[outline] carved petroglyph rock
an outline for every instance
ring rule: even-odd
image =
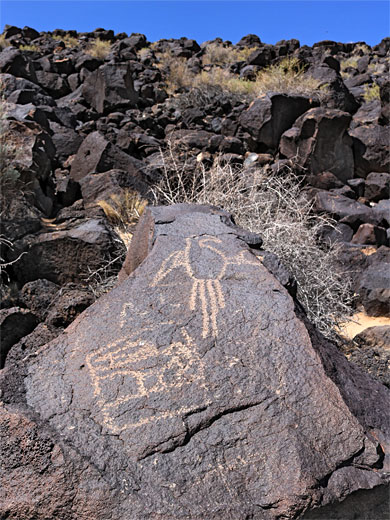
[[[162,519],[255,519],[298,518],[308,509],[343,499],[354,490],[374,488],[387,481],[384,471],[388,413],[386,388],[350,366],[340,353],[312,330],[292,298],[245,242],[258,247],[261,240],[236,228],[225,213],[213,208],[181,206],[147,210],[143,217],[141,243],[125,270],[122,283],[86,310],[66,331],[30,360],[25,381],[26,403],[60,440],[64,453],[77,452],[85,462],[99,471],[116,505],[95,513],[97,519],[116,518],[123,520]]]

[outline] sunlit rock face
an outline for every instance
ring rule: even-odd
[[[388,409],[388,389],[352,367],[333,345],[324,341],[306,320],[298,304],[265,265],[260,238],[235,227],[226,213],[212,207],[179,205],[167,208],[154,208],[144,213],[121,275],[122,283],[87,309],[64,332],[28,360],[8,368],[7,381],[3,383],[4,421],[12,425],[11,439],[32,422],[36,432],[37,458],[27,461],[24,473],[10,463],[22,448],[6,439],[2,488],[7,492],[0,512],[28,519],[32,513],[43,519],[43,503],[52,510],[68,510],[57,518],[87,518],[153,519],[299,518],[308,510],[342,500],[355,491],[372,489],[380,497],[375,490],[386,482],[385,461]],[[51,496],[40,502],[42,474],[51,481]],[[28,481],[29,501],[24,498],[12,478]]]

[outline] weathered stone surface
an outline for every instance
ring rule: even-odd
[[[44,279],[39,279],[26,283],[21,290],[21,303],[30,309],[38,316],[41,322],[45,319],[48,309],[54,301],[60,288],[59,286],[48,280]]]
[[[14,265],[15,276],[20,283],[25,283],[42,278],[61,285],[68,282],[82,282],[87,276],[88,272],[92,272],[102,266],[112,246],[111,237],[102,220],[90,219],[78,223],[69,229],[65,229],[59,224],[57,230],[36,235],[29,235],[15,242],[11,257],[12,260],[22,253],[26,253]]]
[[[105,139],[103,135],[98,132],[93,132],[86,137],[78,150],[71,167],[71,178],[78,181],[88,174],[96,172],[98,173],[107,171],[114,168],[128,171],[129,175],[139,179],[141,178],[141,172],[142,163],[138,160],[130,156]]]
[[[80,185],[84,203],[87,208],[95,205],[98,201],[103,200],[108,201],[113,194],[118,194],[122,193],[124,189],[130,189],[142,193],[146,193],[147,189],[147,184],[136,178],[126,171],[117,169],[113,169],[108,171],[100,173],[91,173],[80,179]]]
[[[280,152],[287,158],[297,158],[299,164],[308,169],[309,173],[314,175],[327,170],[332,173],[342,181],[345,182],[354,176],[354,160],[352,148],[352,141],[347,132],[351,117],[348,113],[333,109],[319,108],[311,109],[296,120],[293,127],[283,134],[280,141]]]
[[[390,174],[386,173],[376,172],[371,172],[367,177],[365,181],[364,197],[369,200],[373,202],[377,202],[382,199],[389,199],[390,195]]]
[[[370,316],[390,316],[390,264],[385,261],[379,259],[375,262],[372,262],[363,273],[359,280],[358,290],[359,296],[366,312]]]
[[[183,207],[147,209],[138,236],[139,266],[116,288],[87,309],[64,333],[28,359],[24,379],[25,394],[3,393],[7,411],[16,401],[21,410],[27,403],[41,426],[39,436],[50,430],[50,439],[61,436],[60,448],[76,491],[79,518],[135,520],[158,518],[258,519],[297,518],[307,509],[341,500],[354,491],[375,488],[386,482],[384,451],[389,425],[387,388],[357,370],[331,345],[317,334],[288,293],[244,242],[257,242],[253,236],[235,228],[226,213],[211,208]],[[68,492],[67,481],[51,478],[50,491],[41,502],[27,492],[26,509],[18,509],[21,496],[19,487],[7,485],[7,501],[0,511],[19,512],[20,520],[52,512],[60,496],[64,502]],[[23,474],[9,474],[8,456],[2,466],[15,483],[25,478],[29,489],[39,486],[33,461],[25,458]],[[11,387],[19,372],[10,365],[2,389]],[[20,458],[21,446],[8,442],[5,451]],[[49,477],[55,467],[46,465],[41,472]],[[24,438],[16,428],[9,439]],[[94,501],[99,490],[106,503]]]
[[[364,125],[351,130],[350,134],[353,138],[353,144],[355,164],[355,169],[356,175],[365,178],[369,172],[390,172],[390,154],[389,150],[390,128],[378,125]]]
[[[352,347],[348,358],[373,376],[381,381],[390,388],[390,326],[376,326],[367,328],[353,338],[353,343],[358,346]]]
[[[0,335],[1,339],[0,354],[0,369],[3,368],[6,357],[10,348],[24,336],[30,333],[37,324],[37,317],[31,311],[17,307],[13,307],[9,309],[0,309]]]
[[[239,121],[242,127],[250,133],[253,139],[258,145],[262,145],[270,149],[277,149],[281,135],[292,126],[295,120],[305,112],[317,104],[308,97],[272,93],[261,96],[253,102],[247,110],[240,116]]]
[[[135,105],[138,99],[138,95],[134,89],[131,71],[128,65],[115,63],[103,65],[89,75],[83,84],[82,91],[83,95],[86,100],[97,112],[102,113],[113,111],[120,108],[129,108]]]

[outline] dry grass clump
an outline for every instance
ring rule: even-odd
[[[98,59],[104,60],[108,55],[110,52],[111,48],[111,44],[109,41],[105,41],[101,40],[99,38],[89,45],[85,51],[88,54]]]
[[[204,93],[210,89],[233,95],[243,100],[250,100],[268,92],[276,92],[290,94],[304,94],[321,99],[326,95],[326,88],[320,86],[320,82],[305,73],[304,67],[297,58],[285,58],[279,63],[259,71],[254,81],[246,80],[232,73],[228,69],[218,66],[212,67],[210,71],[205,70],[196,75],[189,70],[185,59],[175,57],[168,53],[164,53],[159,55],[160,61],[160,68],[164,67],[166,71],[166,80],[168,91],[172,93],[177,89],[188,88],[194,88]]]
[[[223,44],[214,43],[206,45],[205,52],[202,58],[202,62],[205,66],[206,64],[219,65],[226,65],[241,61],[245,61],[253,51],[253,48],[244,47],[240,49],[231,47],[225,47]]]
[[[378,84],[377,83],[373,83],[373,84],[365,86],[363,97],[366,102],[368,102],[376,100],[380,100],[380,88]]]
[[[19,48],[19,50],[23,51],[38,52],[40,51],[40,48],[36,45],[32,44],[30,45],[21,45]]]
[[[180,202],[216,205],[232,213],[240,226],[260,234],[264,240],[264,248],[276,254],[297,280],[298,288],[298,298],[307,311],[309,317],[326,336],[335,337],[335,326],[344,321],[352,314],[350,284],[338,261],[339,250],[336,244],[323,244],[318,238],[323,225],[334,225],[331,219],[316,215],[312,212],[312,204],[302,194],[302,182],[291,170],[289,174],[273,173],[268,169],[260,168],[247,170],[217,163],[208,171],[200,165],[198,170],[190,172],[185,163],[176,160],[174,151],[169,150],[162,155],[163,175],[159,184],[154,187],[154,196],[157,204],[171,204]]]
[[[69,48],[72,48],[78,46],[78,39],[69,35],[59,36],[61,35],[53,35],[52,38],[57,41],[60,41],[64,42],[65,46]]]
[[[158,60],[157,67],[163,70],[165,74],[167,89],[168,93],[172,94],[178,89],[191,86],[195,75],[189,70],[186,59],[174,56],[171,51],[166,51],[162,53],[155,53]]]
[[[102,200],[97,203],[103,210],[108,220],[112,227],[113,232],[114,251],[109,254],[104,265],[95,271],[90,271],[86,279],[89,289],[93,294],[96,299],[109,291],[116,285],[118,272],[122,266],[133,235],[133,231],[135,226],[143,212],[147,204],[146,200],[142,199],[138,193],[131,190],[125,189],[119,194],[112,194],[109,201]]]
[[[7,47],[11,46],[11,45],[5,37],[4,33],[3,35],[2,33],[0,36],[0,50],[2,50],[6,48]]]
[[[108,220],[116,232],[127,248],[130,243],[133,229],[141,216],[147,204],[146,200],[142,199],[138,193],[129,189],[125,189],[119,194],[112,194],[109,201],[102,200],[97,203],[103,210]]]
[[[320,98],[325,95],[325,89],[320,88],[320,82],[309,75],[305,73],[305,67],[296,57],[286,57],[277,64],[271,66],[259,72],[256,77],[256,91],[257,95],[266,93],[271,91],[276,92],[290,94],[306,94]]]

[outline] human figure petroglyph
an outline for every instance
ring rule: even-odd
[[[136,406],[145,398],[149,398],[154,394],[176,391],[185,386],[196,384],[198,388],[205,388],[204,365],[197,352],[196,346],[187,331],[182,327],[181,332],[181,340],[173,342],[165,347],[160,348],[148,341],[142,340],[142,331],[135,336],[122,338],[86,356],[86,363],[91,377],[94,395],[97,399],[97,403],[103,416],[103,423],[113,434],[118,434],[129,428],[135,428],[156,420],[164,419],[186,413],[190,410],[182,407],[175,410],[157,411],[153,414],[138,418],[133,423],[119,424],[115,419],[121,412],[121,408],[125,403],[128,410],[134,408],[135,414],[140,408]]]
[[[156,286],[167,277],[170,272],[177,268],[183,267],[188,276],[193,281],[188,304],[190,310],[195,311],[199,300],[202,314],[202,337],[205,338],[210,334],[215,337],[218,335],[217,317],[220,310],[225,308],[225,300],[222,288],[221,281],[225,276],[228,265],[254,265],[258,268],[259,262],[256,258],[248,258],[249,252],[243,251],[233,257],[228,258],[224,251],[217,247],[220,243],[221,245],[223,240],[210,236],[209,237],[194,239],[186,237],[184,249],[171,253],[163,262],[160,269],[154,278],[151,286]],[[195,244],[202,250],[207,250],[213,254],[213,261],[219,266],[219,270],[215,274],[215,268],[213,273],[201,274],[196,274],[197,264],[191,261],[191,251]],[[211,264],[207,264],[209,268]]]

